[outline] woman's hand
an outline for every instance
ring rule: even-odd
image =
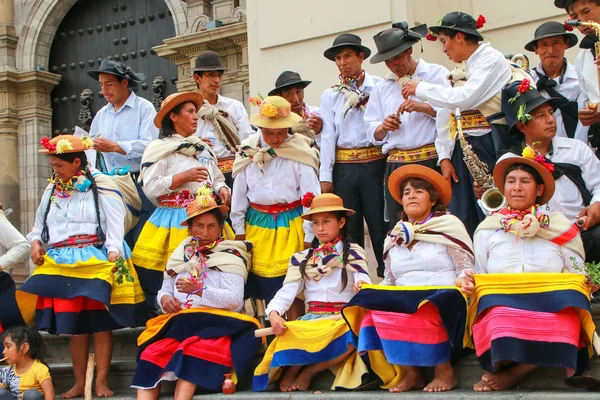
[[[185,178],[186,182],[203,182],[208,180],[209,178],[208,172],[206,168],[201,166],[196,166],[185,171],[181,174],[185,174]]]
[[[475,288],[475,284],[473,275],[473,271],[467,269],[464,277],[457,278],[455,281],[455,285],[459,287],[464,294],[468,297],[471,296]]]
[[[108,254],[108,261],[111,262],[116,262],[119,258],[120,257],[118,252],[112,251],[111,250]]]
[[[586,278],[586,284],[590,290],[590,294],[591,292],[592,294],[599,290],[600,290],[600,285],[593,283],[590,277],[588,275]]]
[[[359,292],[358,291],[362,290],[361,289],[363,284],[367,284],[369,283],[363,280],[359,280],[354,283],[353,288],[355,294]]]
[[[161,299],[161,305],[163,310],[167,313],[176,313],[180,311],[181,311],[181,306],[178,300],[176,299],[172,296],[168,295],[164,295]]]
[[[190,293],[198,291],[197,293],[193,293],[201,297],[202,295],[201,286],[200,282],[193,282],[190,280],[186,278],[179,278],[176,282],[176,289],[181,293],[185,293],[190,294]]]
[[[271,311],[269,315],[269,320],[274,333],[278,336],[282,335],[285,331],[287,328],[285,323],[285,319],[281,317],[277,311]]]
[[[44,261],[43,257],[46,253],[42,246],[41,242],[37,240],[35,240],[31,245],[31,256],[32,262],[36,265],[42,265]]]

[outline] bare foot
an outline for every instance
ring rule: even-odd
[[[281,392],[287,392],[292,391],[292,385],[298,376],[303,366],[290,366],[285,370],[282,378],[279,385]]]
[[[114,392],[108,387],[107,383],[101,382],[96,381],[96,393],[97,397],[110,397],[114,396]]]
[[[80,385],[76,383],[71,389],[61,395],[62,400],[63,399],[70,399],[79,397],[83,397],[84,393],[84,385]]]
[[[424,384],[423,378],[419,367],[406,366],[402,366],[405,372],[405,376],[399,384],[388,389],[391,392],[404,392],[409,391],[413,389],[419,389],[423,388]]]
[[[298,376],[294,382],[292,386],[292,390],[297,391],[306,391],[309,387],[312,380],[315,374],[310,367],[306,367]]]
[[[494,374],[487,372],[484,373],[482,380],[495,391],[509,389],[513,387],[518,383],[528,374],[534,370],[537,366],[522,364],[516,364],[504,370]]]
[[[483,376],[482,379],[473,386],[474,391],[481,392],[489,392],[495,390],[487,384],[483,379]]]
[[[457,384],[457,380],[453,369],[449,361],[446,363],[442,364],[435,367],[435,374],[434,378],[423,390],[426,392],[440,392],[452,390]]]

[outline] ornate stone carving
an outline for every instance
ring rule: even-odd
[[[86,88],[81,92],[80,96],[81,108],[77,119],[81,122],[83,129],[89,131],[91,125],[92,119],[91,107],[94,98],[94,94],[91,90]]]
[[[164,96],[166,88],[166,83],[165,79],[161,76],[157,76],[153,79],[152,84],[153,98],[152,102],[157,112],[159,111],[163,100],[164,100]]]
[[[187,33],[194,33],[199,32],[203,30],[206,30],[206,27],[210,19],[207,15],[199,15],[193,20],[188,29]]]
[[[245,6],[239,6],[235,8],[234,8],[232,12],[231,17],[234,22],[241,22],[246,20],[247,13],[246,8]]]

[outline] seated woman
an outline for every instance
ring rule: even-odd
[[[382,387],[396,393],[423,388],[428,392],[448,391],[454,388],[457,382],[450,360],[452,346],[462,350],[467,307],[466,297],[473,288],[474,261],[471,240],[462,222],[445,211],[451,197],[451,186],[436,170],[420,165],[407,165],[395,170],[389,177],[389,188],[392,195],[403,208],[400,220],[389,234],[384,244],[385,275],[381,285],[387,287],[365,286],[359,281],[360,291],[342,312],[357,336],[359,352],[369,352],[369,357],[377,357],[372,353],[383,352],[379,362],[372,363],[373,370],[383,381]],[[435,378],[425,387],[420,367],[435,367]]]
[[[506,198],[507,207],[485,219],[477,228],[474,238],[476,265],[484,274],[475,275],[475,288],[469,311],[469,327],[480,364],[485,371],[480,381],[473,386],[476,391],[502,390],[511,388],[538,366],[565,367],[569,376],[586,364],[590,348],[584,349],[590,343],[594,327],[590,316],[589,293],[585,276],[578,274],[559,274],[563,272],[572,273],[577,265],[583,268],[584,251],[579,231],[564,215],[558,213],[547,215],[539,204],[544,204],[552,197],[554,190],[554,179],[548,168],[552,169],[552,165],[544,162],[544,165],[530,159],[515,157],[499,161],[494,170],[494,183]]]
[[[315,237],[310,248],[292,255],[283,286],[269,303],[266,311],[269,316],[273,332],[278,336],[268,348],[264,358],[255,371],[253,390],[264,391],[271,380],[276,381],[281,374],[280,367],[287,367],[279,384],[281,391],[307,390],[313,377],[319,372],[353,360],[350,356],[355,347],[346,324],[339,315],[342,308],[354,295],[353,286],[356,281],[370,282],[365,252],[359,245],[352,243],[347,230],[346,219],[355,212],[343,207],[343,199],[333,194],[322,194],[316,197],[310,192],[303,197],[302,205],[310,209],[301,218],[311,222]],[[338,386],[351,390],[361,385],[362,373],[367,371],[359,360],[357,374],[351,377],[341,377],[346,368],[340,367],[332,389]],[[287,322],[282,318],[297,296],[303,293],[309,312],[295,321]]]
[[[155,297],[161,286],[163,270],[172,252],[188,235],[187,229],[181,229],[180,222],[186,218],[185,205],[194,199],[195,194],[203,182],[210,182],[223,204],[230,204],[231,190],[226,186],[224,177],[218,166],[218,161],[209,146],[195,135],[198,118],[197,112],[203,105],[203,96],[195,91],[171,94],[164,101],[154,120],[154,124],[161,129],[159,139],[150,143],[144,152],[141,165],[140,180],[145,194],[157,207],[143,228],[133,251],[132,258],[140,276],[142,286],[151,306],[155,307]],[[234,238],[233,231],[229,228],[228,238]]]
[[[224,205],[217,205],[208,184],[201,186],[195,199],[186,207],[187,217],[180,225],[188,228],[189,236],[175,250],[168,261],[161,290],[158,294],[158,301],[165,313],[147,322],[147,328],[138,339],[140,350],[137,368],[131,385],[138,390],[137,399],[158,399],[160,391],[160,381],[176,381],[175,399],[191,399],[198,385],[210,391],[220,391],[226,374],[233,370],[239,379],[246,374],[262,341],[254,336],[254,331],[261,326],[255,318],[239,313],[244,304],[243,293],[251,258],[251,246],[248,242],[223,240],[221,234],[224,223],[223,215],[230,209]]]
[[[112,354],[112,329],[138,326],[144,307],[144,296],[130,258],[130,251],[124,240],[127,213],[124,199],[110,177],[89,168],[85,151],[93,147],[91,138],[82,139],[71,135],[62,135],[49,140],[43,137],[41,154],[47,154],[53,171],[49,186],[44,192],[36,215],[34,227],[27,237],[31,244],[31,258],[36,267],[32,275],[15,293],[26,323],[35,323],[36,328],[60,335],[69,335],[75,383],[72,389],[63,394],[63,399],[83,396],[91,333],[94,340],[94,349],[97,356],[96,395],[102,397],[114,395],[108,385],[108,375]],[[44,250],[43,244],[50,244],[49,250]],[[113,272],[117,268],[117,277]]]

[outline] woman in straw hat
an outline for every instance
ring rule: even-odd
[[[220,391],[224,380],[224,375],[232,371],[241,379],[249,370],[255,354],[261,345],[261,340],[254,337],[254,332],[260,325],[256,319],[239,313],[244,304],[244,287],[251,258],[251,246],[248,242],[224,240],[222,236],[225,214],[229,209],[226,205],[217,205],[210,185],[202,185],[197,196],[187,207],[185,220],[181,224],[190,234],[174,251],[168,261],[158,299],[164,314],[149,321],[145,332],[137,339],[141,350],[132,386],[138,389],[138,399],[158,399],[160,391],[160,382],[164,380],[176,380],[175,397],[179,399],[191,399],[197,386],[213,391]]]
[[[145,195],[158,207],[143,228],[133,252],[133,260],[139,272],[143,288],[152,306],[156,307],[155,297],[160,288],[162,275],[166,263],[174,249],[187,237],[187,230],[180,226],[180,221],[185,218],[185,207],[195,196],[198,189],[203,182],[211,183],[223,204],[230,204],[230,189],[226,186],[224,177],[218,166],[218,162],[210,147],[195,135],[198,119],[197,112],[203,104],[203,96],[195,91],[171,94],[164,101],[154,120],[154,124],[161,129],[161,138],[150,143],[143,154],[140,178]],[[232,231],[229,237],[233,237]]]
[[[451,197],[450,184],[437,171],[421,165],[407,165],[396,169],[390,176],[388,184],[392,197],[402,205],[403,211],[401,219],[387,237],[384,244],[385,277],[380,286],[366,286],[359,282],[361,290],[344,309],[343,313],[352,330],[358,337],[358,352],[366,351],[377,360],[370,365],[383,382],[382,387],[394,392],[400,392],[423,388],[428,392],[439,392],[453,389],[457,382],[450,360],[452,348],[462,349],[467,306],[467,296],[472,289],[472,279],[474,268],[472,242],[462,222],[445,211]],[[435,367],[435,378],[425,387],[420,367]],[[378,356],[381,349],[385,357]]]
[[[97,356],[96,395],[102,397],[114,395],[108,386],[107,377],[112,355],[112,330],[122,327],[134,327],[141,322],[138,316],[143,316],[144,296],[130,258],[130,250],[124,241],[126,214],[126,206],[123,196],[110,177],[99,173],[88,166],[85,151],[94,147],[89,137],[80,138],[70,135],[61,135],[50,140],[43,138],[40,153],[48,155],[53,174],[37,211],[34,227],[27,237],[31,244],[31,258],[36,267],[32,275],[17,291],[17,300],[26,322],[32,323],[34,319],[36,328],[60,335],[70,335],[71,352],[75,381],[73,388],[63,394],[63,399],[83,396],[89,348],[89,335],[93,334],[95,352]],[[116,278],[112,272],[120,265]],[[43,244],[50,244],[49,250],[44,250]]]
[[[269,301],[282,286],[290,256],[309,245],[314,236],[309,222],[303,222],[301,215],[303,211],[300,199],[305,192],[320,193],[317,175],[319,162],[317,150],[313,146],[315,142],[299,134],[288,135],[288,130],[302,118],[291,111],[290,103],[278,96],[269,96],[261,102],[259,113],[250,116],[250,122],[262,129],[243,141],[233,166],[234,183],[231,216],[232,224],[238,238],[250,241],[254,246],[252,267],[246,288],[246,295],[251,298]]]
[[[578,228],[561,213],[545,214],[538,204],[546,204],[554,192],[553,165],[528,146],[522,154],[530,158],[513,157],[502,160],[494,167],[494,183],[506,197],[507,207],[485,219],[478,227],[474,237],[476,264],[484,274],[475,275],[475,288],[469,311],[469,328],[480,363],[485,372],[480,381],[473,386],[476,391],[502,390],[511,388],[538,366],[563,367],[569,376],[582,372],[589,356],[593,354],[590,343],[595,328],[590,315],[589,293],[591,285],[586,285],[586,277],[582,274],[561,274],[561,272],[578,272],[576,268],[583,268],[584,250]]]
[[[345,208],[341,198],[333,194],[322,194],[316,197],[311,193],[307,193],[302,200],[305,207],[310,209],[301,217],[312,224],[315,235],[310,248],[292,255],[283,286],[268,304],[267,311],[273,330],[277,337],[270,345],[263,360],[256,370],[253,385],[255,391],[265,390],[270,380],[282,374],[277,370],[287,366],[279,385],[282,391],[308,390],[312,378],[319,372],[340,364],[334,387],[353,389],[361,384],[362,373],[366,372],[363,365],[353,357],[349,357],[356,348],[351,344],[353,339],[346,324],[339,315],[342,308],[354,295],[353,287],[356,282],[370,282],[364,249],[351,241],[346,223],[347,217],[354,214],[353,210]],[[308,313],[296,321],[286,322],[283,316],[300,293],[308,305]],[[347,369],[342,367],[346,362],[350,366],[355,360],[364,368],[351,368],[358,373],[348,377]]]

